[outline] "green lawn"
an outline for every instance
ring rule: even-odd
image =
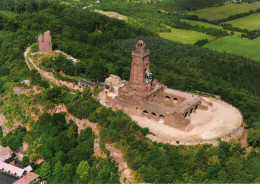
[[[232,24],[233,27],[238,27],[244,29],[248,29],[249,31],[256,30],[260,29],[260,13],[256,14],[250,15],[249,16],[233,20],[234,21],[229,21],[225,23]]]
[[[14,18],[17,14],[13,12],[7,11],[0,11],[1,15],[2,13],[3,15],[8,17],[9,18]]]
[[[201,9],[193,11],[188,12],[188,14],[195,15],[196,15],[200,18],[204,18],[210,20],[216,20],[226,18],[231,15],[239,14],[240,13],[247,12],[251,10],[255,10],[258,8],[260,8],[260,2],[256,2],[258,3],[248,4],[227,4],[223,6],[206,8]]]
[[[260,45],[260,39],[256,40],[250,40],[242,38],[238,36],[230,36],[222,38],[221,38],[211,42],[203,46],[206,48],[220,52],[225,52],[243,56],[260,62],[260,51],[259,53]]]
[[[163,32],[159,33],[160,37],[162,37],[166,39],[174,41],[179,42],[186,44],[193,44],[197,42],[199,40],[206,39],[211,40],[215,39],[215,37],[199,32],[187,30],[171,28],[171,32]]]

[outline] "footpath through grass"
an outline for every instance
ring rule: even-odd
[[[249,31],[256,30],[260,29],[260,13],[256,13],[258,14],[253,14],[246,17],[235,19],[236,20],[226,22],[226,23],[231,24],[232,24],[233,27],[238,27],[242,29],[248,29]]]
[[[247,3],[239,4],[227,4],[223,6],[206,8],[201,9],[193,11],[188,12],[188,14],[192,15],[196,15],[200,18],[202,18],[210,20],[216,20],[226,18],[230,16],[231,15],[233,15],[250,11],[251,10],[255,10],[259,8],[260,8],[260,3],[256,2],[258,3],[246,4]]]
[[[204,48],[206,48],[220,52],[225,52],[234,54],[246,57],[260,62],[260,54],[259,50],[260,46],[260,39],[256,40],[251,40],[242,38],[238,36],[230,36],[222,38],[221,38],[204,45]]]
[[[188,30],[180,29],[171,28],[171,32],[163,32],[159,33],[160,37],[170,40],[186,44],[193,44],[197,42],[199,40],[205,39],[212,40],[216,38],[213,36],[208,35],[200,32],[192,31]]]

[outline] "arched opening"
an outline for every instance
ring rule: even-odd
[[[167,99],[165,100],[170,100],[170,97],[168,96],[164,97]]]
[[[195,107],[195,111],[196,111],[199,105],[197,104]]]
[[[164,115],[161,114],[159,117],[159,123],[164,123]]]
[[[190,111],[190,113],[191,115],[193,111],[193,107]]]
[[[188,115],[188,112],[185,113],[185,119]]]
[[[178,99],[177,98],[173,98],[174,101],[178,101]]]
[[[144,110],[143,113],[144,115],[148,115],[148,111]]]
[[[156,113],[153,112],[151,113],[153,117],[156,117]]]

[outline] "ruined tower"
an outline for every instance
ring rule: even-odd
[[[42,33],[38,38],[39,50],[43,52],[48,52],[52,51],[52,40],[50,31],[49,30],[45,32],[43,36]]]
[[[136,50],[132,52],[132,62],[130,78],[127,88],[130,90],[134,90],[140,92],[144,91],[150,88],[151,90],[152,78],[152,74],[150,70],[150,64],[149,57],[150,51],[148,50],[146,50],[146,45],[142,39],[140,39],[136,44]]]

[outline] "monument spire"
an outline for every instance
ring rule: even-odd
[[[128,85],[128,88],[141,92],[147,90],[148,88],[148,83],[150,83],[149,77],[151,77],[150,64],[149,57],[150,51],[148,50],[146,50],[146,45],[142,39],[142,35],[141,37],[140,35],[139,40],[136,44],[136,50],[132,52],[132,62],[130,78]]]

